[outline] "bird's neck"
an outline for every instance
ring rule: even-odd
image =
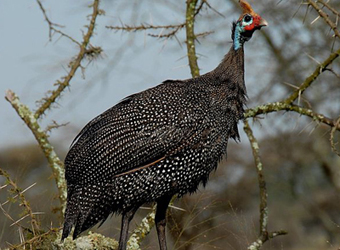
[[[218,84],[226,84],[226,86],[233,88],[239,88],[242,92],[246,93],[246,88],[244,82],[244,51],[243,46],[236,50],[235,50],[233,45],[225,56],[221,63],[211,72],[216,79],[216,76],[218,80]]]

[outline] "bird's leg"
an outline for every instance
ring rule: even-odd
[[[119,250],[126,250],[128,237],[129,224],[133,217],[136,211],[138,210],[139,206],[135,207],[122,214],[122,220],[120,236],[119,243]]]
[[[166,213],[168,206],[169,203],[172,197],[173,196],[166,196],[157,200],[157,208],[155,218],[156,227],[158,235],[159,244],[160,246],[160,250],[165,250],[167,249],[166,240],[165,228],[166,226]]]

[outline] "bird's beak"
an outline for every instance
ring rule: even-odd
[[[259,25],[260,27],[267,26],[268,26],[268,23],[265,19],[261,18]]]

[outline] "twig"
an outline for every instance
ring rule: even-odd
[[[15,221],[11,216],[8,212],[7,214],[7,212],[0,203],[0,209],[6,217],[10,220],[14,222]],[[16,224],[20,227],[24,227],[19,224]]]
[[[340,13],[337,11],[327,3],[326,3],[322,0],[318,0],[317,2],[321,3],[323,5],[327,8],[334,14],[335,14],[335,15],[340,17]]]
[[[7,90],[6,95],[6,100],[11,103],[12,106],[16,111],[20,117],[26,124],[32,132],[49,163],[49,164],[52,169],[59,192],[59,197],[62,209],[64,211],[66,204],[66,185],[64,177],[65,176],[63,164],[55,152],[53,147],[50,143],[46,134],[41,128],[36,118],[31,110],[25,105],[21,103],[18,97],[15,93],[10,90]]]
[[[45,9],[42,4],[40,0],[36,0],[44,16],[45,20],[48,24],[49,28],[49,40],[52,41],[52,32],[58,33],[62,36],[66,37],[67,38],[78,45],[81,46],[81,44],[73,38],[60,30],[55,28],[55,27],[59,27],[61,28],[65,27],[65,26],[58,24],[52,22],[48,17]]]
[[[66,126],[70,123],[68,122],[63,124],[59,124],[54,120],[53,120],[51,125],[48,125],[44,132],[47,134],[48,133],[49,133],[54,129],[60,128],[61,127]]]
[[[161,30],[160,34],[156,35],[157,34],[148,34],[149,36],[159,38],[167,38],[176,37],[176,33],[185,26],[179,26],[172,31],[165,34],[164,33],[163,35]]]
[[[306,78],[305,81],[301,84],[299,88],[294,91],[291,95],[284,100],[284,101],[286,104],[290,104],[294,102],[318,77],[321,73],[327,69],[327,66],[331,64],[335,59],[339,57],[340,53],[340,49],[338,49],[338,50],[330,54],[328,58],[319,65],[318,66],[311,75]]]
[[[56,234],[59,230],[60,229],[50,229],[49,231],[42,233],[31,238],[25,241],[20,244],[10,248],[11,249],[24,249],[26,248],[22,248],[26,245],[31,245],[31,250],[34,243],[35,247],[37,246],[35,244],[41,240],[44,239],[45,236],[52,234]],[[48,242],[50,246],[53,244],[50,240],[52,239],[49,239],[49,242]],[[37,248],[32,248],[35,249],[39,249]]]
[[[220,16],[224,18],[225,18],[225,15],[224,15],[220,12],[214,8],[209,4],[207,0],[202,0],[208,7],[209,8],[214,12]]]
[[[26,217],[29,216],[31,220],[31,226],[32,232],[35,237],[37,231],[38,233],[40,229],[39,224],[30,206],[29,202],[28,202],[23,194],[23,192],[17,185],[10,177],[8,173],[4,170],[0,168],[0,175],[5,177],[7,181],[7,183],[13,187],[12,192],[16,194],[15,198],[16,197],[19,197],[20,203],[20,205],[24,208],[24,212],[26,215]],[[19,221],[15,221],[8,215],[10,219],[14,221],[14,224],[18,224],[18,223],[21,219]],[[2,206],[0,203],[0,207],[2,211],[5,211]]]
[[[334,76],[340,79],[340,74],[336,73],[332,68],[327,68],[326,70],[331,72]]]
[[[197,77],[200,75],[199,68],[197,62],[197,57],[195,47],[195,43],[196,37],[194,31],[194,26],[196,11],[196,7],[198,0],[187,0],[186,19],[186,34],[187,54],[192,77]]]
[[[28,187],[20,192],[22,194],[23,194],[28,190],[36,185],[36,183],[34,183]],[[0,202],[0,204],[3,206],[10,202],[8,199],[7,201],[1,204]],[[11,198],[15,199],[19,196],[18,194],[14,196]],[[0,188],[1,190],[1,186]]]
[[[195,13],[195,17],[199,14],[205,3],[206,4],[208,5],[206,6],[209,6],[206,1],[204,0],[202,0],[200,4],[196,9]],[[197,3],[196,4],[197,6]]]
[[[181,23],[183,24],[171,25],[158,25],[142,24],[138,26],[122,25],[124,26],[106,26],[106,28],[114,30],[121,30],[129,32],[134,32],[143,30],[162,29],[173,29],[178,30],[184,27],[185,25],[185,23]]]
[[[56,100],[59,97],[66,87],[68,87],[70,82],[78,69],[81,67],[81,63],[84,57],[88,52],[87,48],[90,42],[90,38],[92,37],[94,30],[97,16],[102,12],[98,9],[99,5],[99,0],[94,0],[93,5],[93,12],[91,16],[90,24],[89,24],[87,32],[83,38],[83,42],[80,45],[80,50],[78,54],[74,60],[69,64],[71,68],[67,76],[63,77],[62,80],[57,81],[56,85],[58,85],[58,89],[51,91],[49,96],[43,99],[42,103],[35,113],[34,116],[35,119],[39,119],[45,112]]]
[[[336,24],[330,20],[328,16],[316,3],[311,0],[307,0],[308,4],[314,8],[318,13],[320,17],[324,19],[325,21],[331,28],[334,32],[335,36],[338,36],[336,37],[340,38],[340,33],[338,29],[337,28]],[[320,0],[319,2],[321,2]]]
[[[246,133],[250,142],[255,162],[258,179],[259,186],[260,192],[260,235],[257,240],[247,248],[250,250],[260,249],[264,243],[270,239],[276,236],[283,235],[287,234],[287,232],[282,230],[273,232],[268,232],[268,211],[267,200],[268,194],[267,192],[265,179],[263,173],[263,164],[262,164],[259,152],[259,146],[257,140],[255,138],[247,120],[244,120],[244,130]]]

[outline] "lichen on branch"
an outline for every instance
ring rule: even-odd
[[[65,174],[64,167],[62,162],[57,155],[53,147],[49,141],[47,134],[42,130],[33,112],[27,106],[20,102],[19,98],[12,90],[7,90],[5,98],[12,106],[31,131],[35,137],[49,164],[52,170],[56,183],[59,193],[58,195],[63,212],[65,210],[67,193],[66,192],[66,183],[64,178]]]
[[[186,21],[185,25],[186,29],[186,35],[187,53],[189,64],[190,69],[192,77],[198,77],[200,74],[197,59],[195,44],[196,37],[194,31],[194,27],[196,11],[196,7],[198,0],[187,0],[186,17]]]
[[[260,217],[259,221],[260,227],[260,234],[257,240],[252,243],[248,248],[248,250],[253,250],[260,249],[264,243],[270,239],[276,236],[283,235],[287,234],[287,232],[283,230],[271,232],[268,232],[268,208],[267,201],[268,195],[266,185],[266,183],[263,172],[263,165],[261,160],[259,151],[260,149],[258,142],[254,135],[252,130],[247,120],[244,120],[244,130],[249,140],[253,154],[254,159],[257,173],[260,193]]]

